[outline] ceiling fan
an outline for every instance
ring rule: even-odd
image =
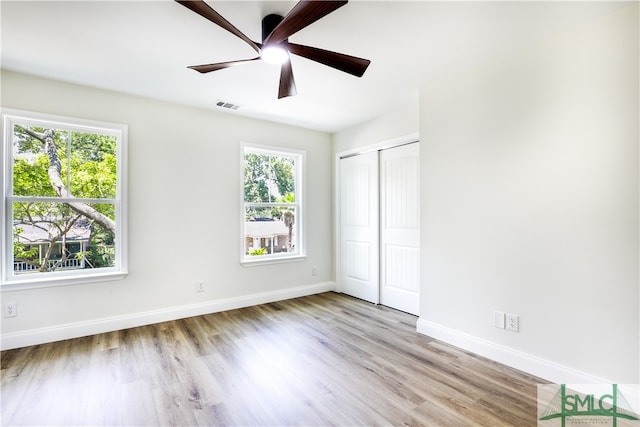
[[[275,14],[267,15],[262,21],[262,43],[254,42],[203,1],[199,0],[174,0],[177,2],[238,37],[244,41],[260,55],[249,59],[193,66],[187,67],[202,73],[206,73],[259,60],[271,63],[281,64],[281,68],[278,99],[298,94],[297,93],[289,54],[295,54],[358,77],[362,76],[370,64],[370,60],[308,46],[290,43],[288,37],[299,31],[346,4],[349,1],[299,1],[285,17]]]

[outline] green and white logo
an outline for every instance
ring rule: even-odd
[[[538,427],[594,426],[610,425],[614,427],[640,427],[640,416],[637,405],[632,406],[622,393],[618,384],[582,384],[578,385],[556,384],[538,385]],[[637,386],[631,388],[637,390]]]

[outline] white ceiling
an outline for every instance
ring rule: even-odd
[[[279,67],[257,61],[252,63],[207,74],[196,73],[185,66],[250,58],[256,53],[241,40],[174,1],[1,1],[1,5],[2,68],[239,115],[266,119],[329,132],[337,131],[417,101],[418,89],[454,73],[467,70],[536,41],[613,11],[626,4],[609,2],[487,2],[353,1],[290,37],[290,41],[370,59],[372,63],[361,79],[300,57],[291,57],[298,96],[277,100]],[[211,6],[254,41],[261,41],[261,18],[270,13],[286,14],[296,1],[209,1]],[[237,112],[215,106],[218,99],[242,105]]]

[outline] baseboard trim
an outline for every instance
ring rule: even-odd
[[[127,315],[111,317],[34,329],[11,333],[2,334],[0,346],[0,350],[5,350],[75,338],[162,322],[262,304],[306,296],[336,290],[336,282],[324,282],[315,284],[224,299],[166,308]]]
[[[556,384],[585,384],[604,383],[611,384],[611,381],[532,355],[480,338],[419,318],[417,322],[417,332],[432,337],[447,343],[538,377]]]

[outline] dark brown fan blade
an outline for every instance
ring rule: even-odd
[[[358,77],[362,76],[370,64],[369,60],[313,47],[289,43],[284,44],[289,52],[323,64]]]
[[[341,1],[336,0],[330,1],[315,1],[299,1],[294,7],[276,27],[263,43],[263,45],[273,44],[277,44],[283,41],[293,34],[318,20],[349,2],[345,0]]]
[[[226,30],[237,36],[251,46],[256,52],[260,52],[259,46],[251,40],[244,34],[213,9],[201,0],[174,0],[177,2]]]
[[[188,68],[195,70],[201,73],[206,73],[219,70],[230,67],[243,64],[249,62],[261,59],[260,57],[253,58],[244,60],[242,60],[225,62],[193,66],[189,66]]]
[[[297,92],[291,64],[290,60],[288,60],[281,65],[280,83],[279,85],[278,100],[285,97],[297,95]]]

